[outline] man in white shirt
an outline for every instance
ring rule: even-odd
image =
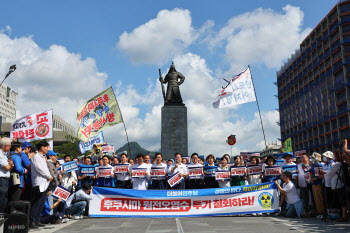
[[[82,188],[77,192],[73,194],[67,199],[66,206],[66,210],[65,210],[68,215],[72,215],[72,219],[74,220],[78,220],[82,218],[81,215],[83,214],[84,210],[88,203],[88,201],[92,200],[93,194],[91,185],[87,183],[85,183]]]
[[[152,169],[156,170],[160,169],[158,170],[164,171],[164,172],[166,176],[167,165],[163,163],[162,162],[162,156],[160,153],[156,153],[155,156],[155,162],[151,167],[151,171],[152,173]],[[160,178],[154,177],[152,179],[152,185],[148,188],[151,189],[155,189],[162,190],[166,189],[166,180],[165,176],[163,177],[158,177]]]
[[[133,178],[133,189],[140,190],[147,190],[148,186],[148,179],[150,174],[150,170],[149,165],[143,162],[144,156],[143,154],[139,154],[136,156],[137,162],[133,167],[132,169],[139,170],[137,169],[146,170],[146,172],[145,177],[141,178]]]
[[[0,143],[0,213],[5,213],[7,205],[8,199],[9,180],[10,176],[10,171],[14,166],[12,160],[8,160],[7,156],[6,154],[10,151],[11,145],[11,141],[9,138],[3,137],[5,138],[1,138]]]
[[[201,177],[189,177],[188,184],[187,182],[188,186],[186,189],[202,189],[203,187],[203,176]],[[203,165],[200,164],[199,161],[200,160],[197,153],[193,153],[191,156],[191,162],[187,167],[188,171],[188,173],[190,168],[201,168],[203,174]]]
[[[127,161],[128,161],[128,158],[127,154],[123,153],[122,153],[120,158],[121,164],[123,164],[128,167],[128,172],[123,174],[118,174],[116,175],[117,179],[116,188],[121,188],[130,189],[131,187],[131,179],[130,174],[132,167]]]
[[[286,208],[282,214],[285,216],[290,218],[295,217],[301,218],[302,217],[303,209],[303,205],[301,199],[300,199],[295,186],[293,182],[291,182],[292,177],[292,173],[287,171],[283,173],[282,178],[285,183],[283,184],[283,188],[279,185],[278,181],[274,181],[282,195],[280,202],[280,207],[282,204],[284,199],[286,200],[287,204]]]
[[[31,170],[32,186],[33,194],[31,203],[30,224],[30,228],[36,229],[40,226],[45,226],[45,224],[40,223],[40,216],[42,211],[44,207],[46,196],[47,190],[49,183],[54,179],[51,175],[45,158],[50,146],[46,141],[40,141],[36,146],[38,150],[38,153],[34,155],[31,159]]]
[[[182,164],[182,156],[180,153],[176,153],[175,156],[176,163],[171,164],[169,168],[168,173],[172,175],[176,174],[178,171],[180,175],[181,176],[185,178],[188,174],[188,171],[186,165],[184,164]],[[185,189],[185,182],[183,181],[178,185],[173,188],[174,189]]]

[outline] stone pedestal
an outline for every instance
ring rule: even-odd
[[[161,151],[163,158],[168,159],[173,159],[176,152],[180,153],[184,156],[188,156],[188,144],[187,121],[187,107],[180,105],[166,105],[162,107],[161,118]]]

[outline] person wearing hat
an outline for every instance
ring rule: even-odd
[[[335,162],[334,161],[334,156],[333,152],[329,151],[326,151],[326,152],[322,154],[324,163],[323,168],[321,172],[324,176],[325,194],[326,204],[326,208],[329,209],[333,208],[332,204],[333,202],[333,194],[331,186],[331,179],[330,177],[326,175],[332,168]]]
[[[272,182],[276,180],[280,179],[281,175],[281,174],[269,176],[266,176],[266,173],[264,173],[263,180],[262,182],[264,183],[268,182]],[[265,169],[266,168],[270,168],[274,167],[274,166],[276,163],[276,159],[272,156],[267,156],[265,161],[266,165]]]
[[[47,157],[47,165],[49,169],[50,173],[53,178],[53,179],[50,184],[50,185],[53,191],[60,183],[60,178],[61,178],[59,173],[58,172],[56,168],[56,164],[58,156],[57,156],[58,154],[51,150],[49,150],[46,155]]]
[[[315,152],[314,152],[311,157],[311,161],[313,162],[313,165],[310,171],[311,171],[311,175],[312,191],[317,214],[318,214],[317,218],[322,218],[324,213],[324,205],[322,189],[322,182],[323,174],[317,174],[316,170],[320,168],[318,167],[322,167],[321,160],[322,162],[322,157],[319,153]]]
[[[24,190],[21,196],[21,200],[25,200],[29,201],[31,200],[32,192],[31,171],[30,173],[31,168],[31,164],[30,160],[34,155],[35,153],[30,142],[23,142],[22,147],[21,158],[22,156],[22,166],[29,171],[24,176]]]

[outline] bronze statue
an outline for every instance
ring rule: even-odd
[[[185,78],[185,76],[179,72],[176,71],[175,67],[173,61],[169,71],[163,80],[160,69],[159,68],[159,73],[160,77],[159,80],[161,83],[164,101],[166,106],[167,105],[184,105],[182,100],[180,91],[179,86],[184,82]],[[168,83],[167,88],[166,95],[165,93],[163,84],[165,84]]]

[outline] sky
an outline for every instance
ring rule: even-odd
[[[256,101],[231,108],[213,109],[212,105],[225,83],[222,78],[228,79],[243,70],[250,65],[264,125],[267,143],[280,139],[279,119],[277,95],[277,87],[272,83],[277,81],[276,73],[310,32],[335,5],[338,0],[281,0],[211,1],[207,0],[177,1],[158,0],[146,1],[115,1],[111,0],[99,1],[84,0],[68,1],[0,1],[2,12],[0,16],[0,75],[5,76],[11,64],[17,64],[17,69],[4,83],[17,91],[17,117],[52,109],[54,113],[77,128],[76,114],[80,106],[90,98],[112,86],[116,94],[126,126],[130,141],[136,141],[144,148],[155,151],[160,149],[162,93],[158,73],[160,68],[164,77],[173,60],[178,71],[184,74],[186,80],[180,87],[181,94],[188,111],[189,154],[195,152],[206,155],[210,154],[221,156],[226,153],[231,153],[231,148],[226,142],[227,137],[232,134],[236,135],[237,142],[233,147],[233,155],[243,151],[261,151],[265,146]],[[122,123],[104,130],[105,140],[118,148],[127,142]]]

